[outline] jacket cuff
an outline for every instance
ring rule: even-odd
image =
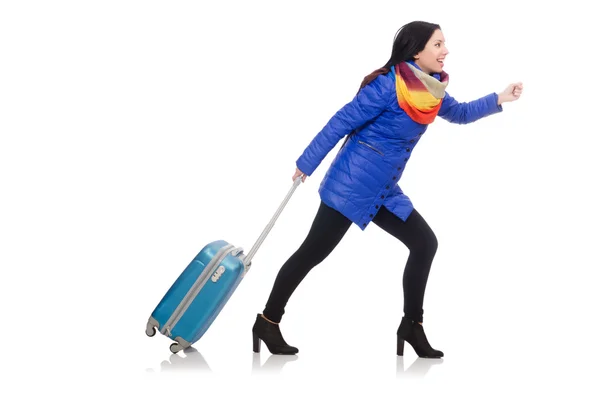
[[[314,167],[310,166],[310,163],[306,161],[304,154],[297,159],[296,163],[296,167],[302,172],[308,176],[311,176],[315,169]]]
[[[499,106],[498,101],[498,94],[494,92],[493,94],[488,95],[489,106],[488,104],[489,114],[493,114],[498,113],[503,111],[503,108],[501,104]]]

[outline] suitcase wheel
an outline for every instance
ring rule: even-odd
[[[170,351],[173,353],[177,353],[183,349],[181,345],[177,343],[172,343],[170,346]]]
[[[152,337],[155,336],[156,332],[156,328],[154,327],[150,328],[147,328],[146,330],[146,334],[148,337]]]
[[[151,337],[155,336],[157,330],[159,329],[160,325],[158,321],[152,317],[150,317],[147,323],[146,328],[146,336]]]

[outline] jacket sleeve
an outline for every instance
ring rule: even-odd
[[[502,105],[497,105],[498,97],[497,93],[493,93],[478,99],[468,102],[459,102],[446,92],[446,93],[439,111],[438,116],[452,123],[461,124],[467,124],[496,113],[502,112],[503,110]]]
[[[322,161],[341,139],[355,129],[374,119],[384,111],[390,103],[391,93],[395,93],[392,80],[384,75],[380,75],[356,94],[353,100],[338,110],[323,128],[312,140],[296,162],[297,168],[309,176],[315,171]]]

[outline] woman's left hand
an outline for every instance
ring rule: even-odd
[[[508,86],[505,90],[498,95],[498,106],[504,102],[511,102],[519,99],[523,89],[522,81],[518,83],[513,83]]]

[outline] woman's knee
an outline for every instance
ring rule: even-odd
[[[438,241],[436,236],[432,231],[428,239],[427,250],[431,255],[435,255],[437,251],[438,247]]]
[[[422,255],[426,257],[433,258],[437,252],[438,246],[438,241],[436,236],[434,232],[430,230],[415,240],[409,249],[413,253]]]

